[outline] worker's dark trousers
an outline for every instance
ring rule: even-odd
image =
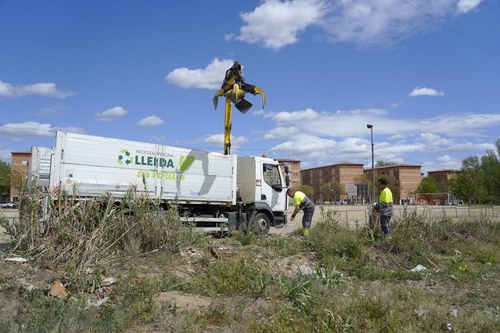
[[[313,214],[314,214],[315,207],[313,204],[309,204],[311,205],[308,205],[303,208],[303,212],[302,225],[304,229],[310,229],[311,227]]]
[[[390,221],[391,217],[392,216],[382,215],[380,217],[380,222],[382,231],[387,235],[391,234],[392,232],[390,225]]]

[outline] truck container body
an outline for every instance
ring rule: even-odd
[[[39,187],[48,187],[49,185],[50,174],[51,160],[54,152],[54,148],[40,147],[32,147],[31,152],[31,158],[29,168],[32,171],[28,173],[28,184],[35,180]],[[36,176],[36,179],[32,178]]]
[[[133,185],[138,193],[146,193],[153,198],[158,198],[183,202],[203,201],[204,203],[235,204],[236,177],[233,173],[237,163],[235,157],[191,149],[186,149],[168,146],[63,132],[57,132],[52,167],[51,165],[50,183],[52,192],[63,189],[69,194],[84,197],[93,197],[107,193],[122,198]]]
[[[117,199],[123,198],[132,186],[138,192],[159,200],[165,208],[175,204],[183,220],[192,223],[207,231],[216,231],[226,228],[240,229],[257,228],[259,232],[268,232],[270,225],[281,226],[286,223],[286,190],[285,179],[276,160],[262,157],[241,157],[192,149],[57,131],[56,136],[56,144],[54,148],[33,147],[31,175],[40,178],[43,170],[47,170],[47,166],[41,167],[39,161],[42,156],[45,161],[50,161],[50,169],[48,177],[48,192],[52,200],[57,200],[59,190],[80,199],[92,198],[108,194]]]

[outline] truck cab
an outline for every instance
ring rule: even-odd
[[[281,171],[279,162],[273,159],[262,157],[238,157],[237,164],[237,183],[240,201],[248,215],[248,228],[257,228],[256,232],[267,233],[271,226],[283,226],[286,222],[287,200],[286,196],[287,180],[287,175],[283,175]]]

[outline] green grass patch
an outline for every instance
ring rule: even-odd
[[[498,292],[500,229],[500,222],[479,218],[472,220],[430,219],[426,216],[410,213],[393,219],[393,238],[385,239],[378,228],[349,229],[339,223],[334,213],[325,213],[312,230],[307,240],[299,240],[294,237],[270,236],[236,233],[220,238],[201,235],[180,223],[174,209],[164,213],[156,202],[132,193],[119,205],[110,196],[76,204],[66,197],[68,205],[54,212],[47,229],[40,229],[35,208],[39,198],[35,192],[24,207],[22,226],[12,232],[15,242],[13,254],[33,256],[35,266],[19,266],[0,273],[0,295],[19,295],[18,305],[3,328],[10,332],[124,332],[147,331],[179,332],[440,332],[450,331],[467,332],[499,332]],[[31,279],[47,267],[57,270],[71,296],[64,300],[51,297],[42,286],[28,292],[20,286],[15,274]],[[174,292],[210,300],[208,305],[196,309],[182,307],[181,302],[157,303],[159,293]],[[114,276],[118,282],[111,286],[103,285],[104,277]],[[46,285],[52,281],[42,276],[38,285]],[[88,304],[104,298],[108,301],[98,306]],[[411,272],[418,264],[426,267],[421,272]]]

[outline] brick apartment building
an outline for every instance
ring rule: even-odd
[[[321,185],[330,182],[337,182],[343,185],[345,190],[336,200],[347,200],[351,201],[357,199],[358,190],[357,185],[359,179],[363,174],[363,164],[351,163],[341,163],[308,169],[301,170],[302,183],[311,186],[314,190],[313,200],[318,203],[321,203],[330,199],[321,192]]]
[[[416,191],[423,177],[421,170],[421,165],[398,164],[392,165],[376,167],[374,168],[376,180],[384,177],[384,175],[391,176],[399,181],[399,193],[393,193],[393,199],[396,204],[400,203],[402,200],[409,201],[416,203],[417,200]],[[367,179],[372,180],[372,168],[363,170]]]
[[[301,173],[300,166],[300,160],[284,159],[278,159],[277,158],[278,162],[288,165],[289,169],[289,173],[290,183],[289,187],[298,187],[302,185]],[[281,171],[284,173],[284,170]]]
[[[11,152],[11,174],[10,197],[10,201],[13,202],[17,201],[19,194],[19,190],[23,182],[26,178],[28,171],[28,164],[31,157],[31,152]]]
[[[370,194],[372,174],[371,169],[363,169],[363,164],[351,163],[341,163],[303,170],[301,170],[302,183],[311,186],[314,191],[314,195],[313,200],[318,203],[322,203],[327,199],[321,192],[321,185],[333,181],[340,183],[344,186],[345,192],[341,194],[339,198],[334,198],[349,202],[349,203],[370,201]],[[416,191],[423,177],[420,165],[396,164],[398,165],[383,166],[375,168],[375,179],[381,178],[385,175],[393,177],[399,181],[399,191],[394,191],[394,202],[398,204],[404,199],[416,203],[417,200]]]
[[[433,177],[438,183],[447,184],[450,179],[457,173],[459,172],[459,170],[446,169],[442,170],[429,171],[426,175]]]

